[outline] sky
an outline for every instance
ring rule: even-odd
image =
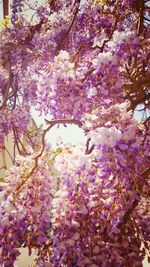
[[[4,18],[3,17],[3,7],[2,0],[0,2],[0,19]]]
[[[64,144],[68,144],[69,143],[73,145],[76,145],[77,143],[81,143],[85,144],[86,142],[86,137],[83,130],[81,129],[76,125],[67,125],[67,127],[62,126],[64,125],[59,125],[59,127],[58,129],[58,125],[56,125],[47,133],[46,137],[47,141],[51,143],[53,147],[56,147],[58,142],[59,143],[62,140]],[[43,125],[45,129],[45,119],[46,117],[49,121],[51,119],[48,117],[43,116],[39,116],[39,112],[32,108],[31,111],[32,116],[34,119],[37,125],[38,126],[39,126]]]

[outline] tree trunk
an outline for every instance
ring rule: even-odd
[[[5,19],[5,16],[8,16],[9,12],[9,0],[3,0],[3,15]]]

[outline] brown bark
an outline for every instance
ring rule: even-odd
[[[7,15],[8,17],[9,11],[9,0],[3,0],[3,13],[4,19]]]

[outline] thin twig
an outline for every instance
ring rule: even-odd
[[[11,159],[11,160],[14,165],[14,160],[10,153],[6,147],[5,145],[4,148],[8,154]]]
[[[63,36],[63,37],[59,42],[56,48],[56,53],[58,53],[60,49],[62,44],[63,44],[70,32],[74,24],[79,10],[80,2],[81,0],[76,1],[78,2],[78,5],[75,10],[74,15],[68,29],[64,35]]]
[[[140,196],[142,192],[143,186],[142,184],[139,189],[140,193],[139,191],[139,198],[134,200],[131,206],[128,210],[123,217],[122,221],[119,225],[118,228],[121,230],[126,223],[127,223],[130,218],[130,217],[134,210],[138,205],[140,201]],[[144,179],[148,179],[148,178],[150,174],[150,168],[149,168],[145,170],[141,175]]]
[[[86,149],[85,153],[86,155],[91,154],[94,149],[95,146],[93,144],[89,149],[89,146],[91,138],[88,138],[86,144]]]

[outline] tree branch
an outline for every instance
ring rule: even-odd
[[[85,153],[86,155],[91,154],[95,146],[93,144],[89,149],[89,146],[91,138],[88,138],[86,144],[86,149]]]
[[[132,204],[132,205],[125,214],[123,218],[123,220],[119,225],[118,227],[121,231],[123,227],[126,223],[127,223],[130,218],[130,217],[134,210],[138,205],[140,200],[140,196],[142,192],[143,185],[141,185],[140,188],[139,199],[135,199]],[[145,170],[141,175],[144,179],[147,179],[149,177],[150,173],[150,168],[149,168]]]
[[[49,121],[45,119],[47,125],[48,124],[49,124],[48,128],[44,130],[42,134],[42,138],[41,143],[42,141],[42,146],[41,150],[38,154],[34,159],[34,165],[25,177],[26,178],[22,179],[21,183],[17,185],[16,191],[14,195],[14,201],[15,201],[18,195],[21,188],[25,183],[31,176],[35,171],[38,166],[38,161],[39,159],[42,155],[44,150],[45,144],[45,137],[48,131],[57,124],[74,124],[79,126],[80,128],[82,125],[82,123],[80,121],[72,119],[61,119],[57,120]]]
[[[57,124],[64,124],[62,125],[68,124],[72,124],[76,125],[80,127],[82,127],[82,123],[80,121],[73,119],[61,119],[49,121],[50,120],[45,119],[46,124],[50,124],[51,126],[51,128]]]
[[[78,5],[75,10],[74,15],[68,29],[61,40],[59,42],[56,48],[56,53],[58,53],[60,51],[61,47],[61,46],[64,42],[69,34],[73,26],[77,16],[79,9],[80,1],[82,0],[77,0],[78,4]]]
[[[140,35],[143,29],[144,15],[144,0],[138,0],[136,1],[137,3],[137,13],[138,11],[140,15],[138,25],[138,35]]]

